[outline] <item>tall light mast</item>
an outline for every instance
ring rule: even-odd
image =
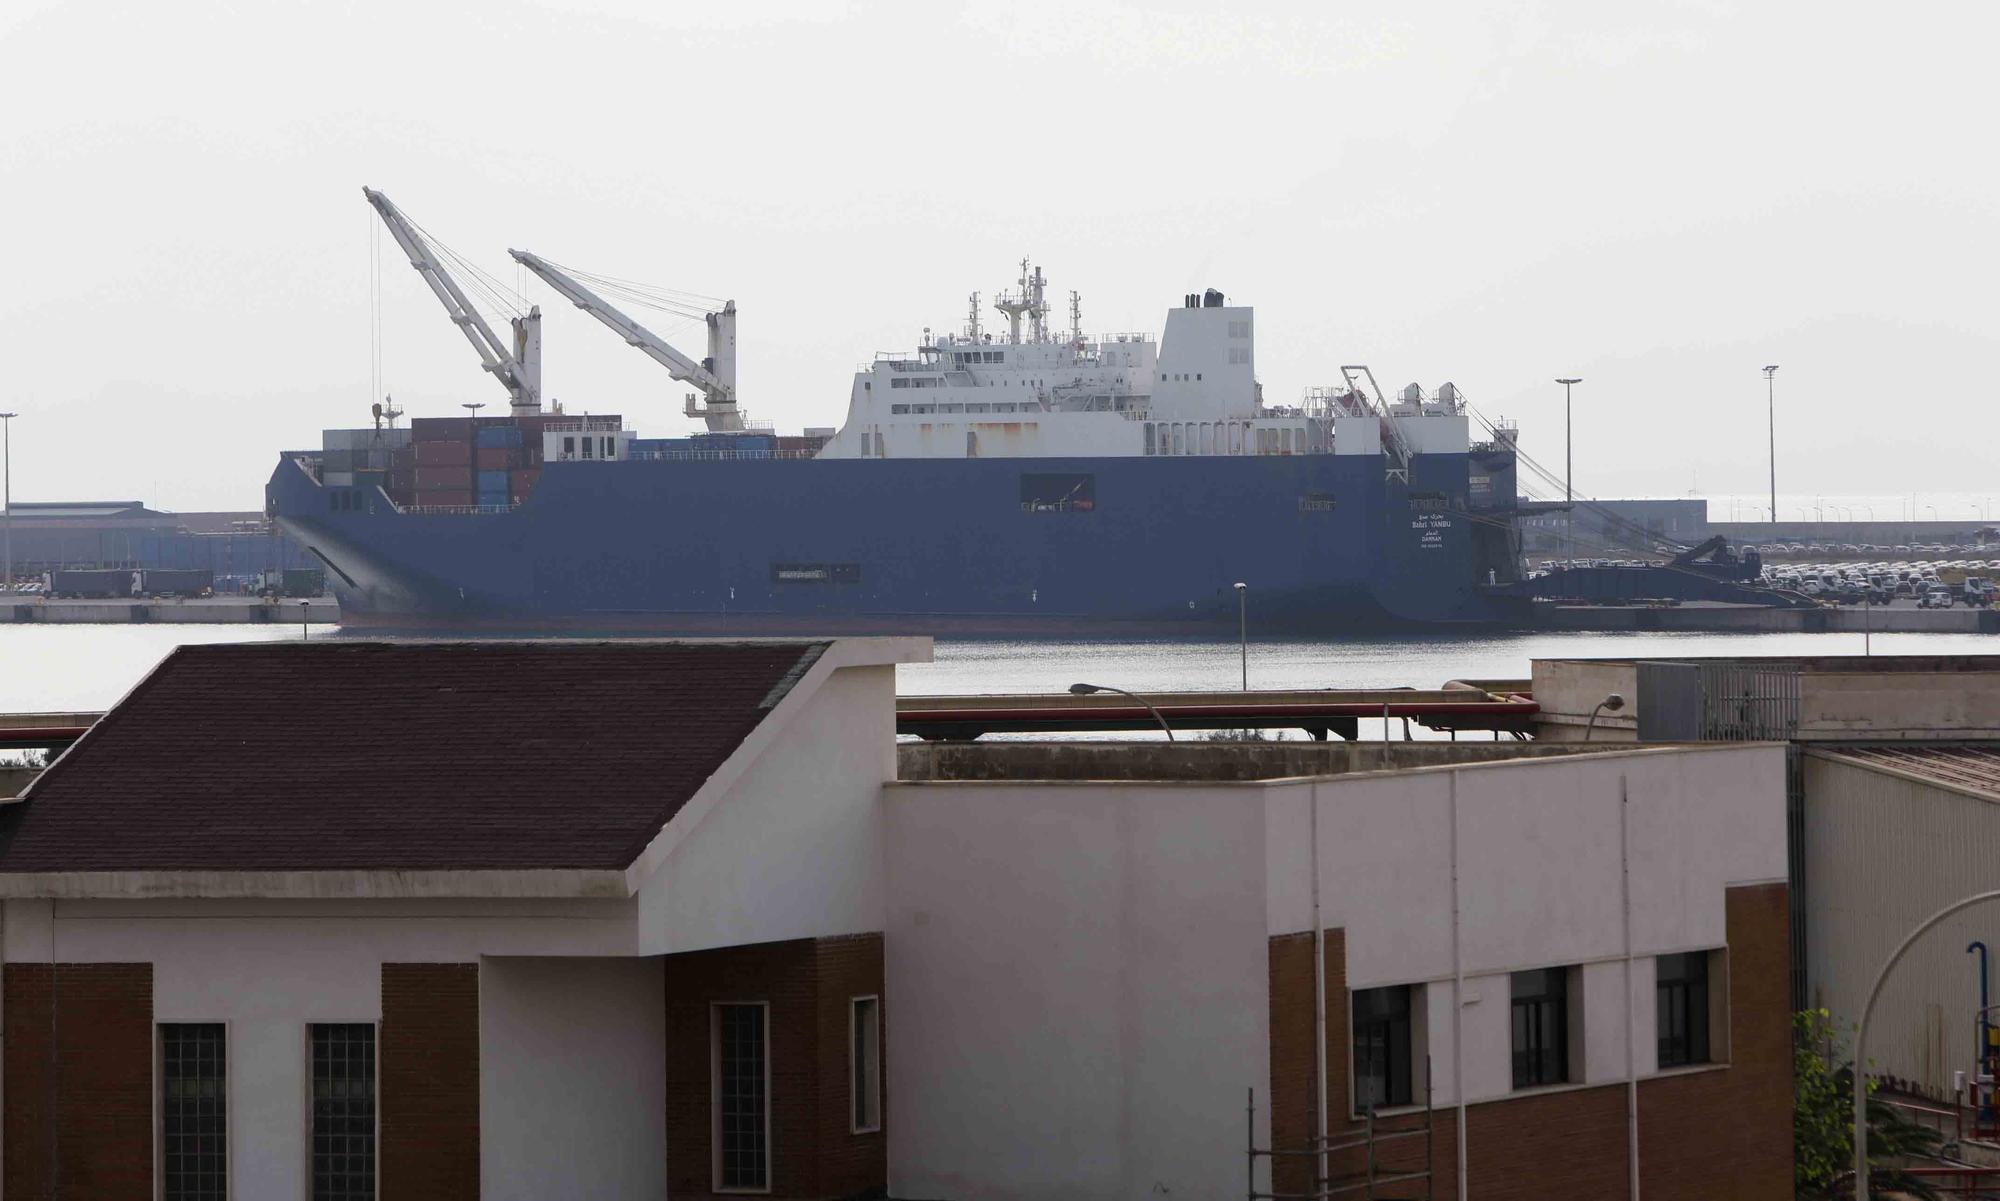
[[[539,307],[531,307],[527,315],[511,318],[512,344],[502,341],[469,301],[461,288],[440,262],[431,243],[383,193],[364,186],[364,196],[381,217],[414,269],[421,275],[479,355],[483,369],[493,375],[509,393],[511,413],[517,417],[541,413],[541,336]]]
[[[561,269],[532,253],[509,249],[510,256],[572,302],[620,335],[622,339],[666,367],[675,379],[694,385],[703,395],[688,394],[685,415],[702,418],[710,431],[736,431],[746,428],[738,407],[735,384],[736,310],[733,300],[724,302],[722,310],[706,313],[709,355],[698,364]]]

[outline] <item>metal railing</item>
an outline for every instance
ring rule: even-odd
[[[1357,1195],[1367,1201],[1375,1201],[1380,1189],[1421,1181],[1424,1201],[1434,1197],[1435,1110],[1430,1060],[1425,1058],[1425,1098],[1422,1111],[1409,1110],[1390,1116],[1389,1121],[1421,1118],[1422,1126],[1380,1126],[1373,1104],[1364,1112],[1359,1135],[1350,1132],[1336,1142],[1331,1136],[1310,1135],[1304,1148],[1259,1148],[1256,1144],[1254,1088],[1247,1090],[1246,1125],[1246,1201],[1326,1201],[1330,1198]],[[1388,1168],[1377,1151],[1385,1144],[1421,1138],[1423,1142],[1423,1168]],[[1275,1170],[1281,1161],[1309,1159],[1309,1192],[1276,1192]],[[1335,1155],[1360,1150],[1362,1163],[1358,1169],[1336,1174],[1329,1160]],[[1256,1170],[1259,1159],[1270,1160],[1273,1170],[1272,1192],[1256,1189]],[[1308,1125],[1315,1123],[1311,1104],[1307,1108]],[[1417,1196],[1398,1189],[1394,1197]]]
[[[511,504],[506,505],[420,505],[398,506],[397,511],[403,514],[428,515],[507,514],[519,506]]]

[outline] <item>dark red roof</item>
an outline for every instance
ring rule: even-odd
[[[330,641],[180,647],[36,782],[23,803],[0,808],[0,872],[624,869],[824,651],[826,643],[713,643],[548,641],[387,643]]]

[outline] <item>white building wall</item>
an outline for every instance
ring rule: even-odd
[[[640,953],[658,954],[796,938],[868,932],[883,929],[883,872],[878,811],[881,781],[895,778],[894,666],[841,667],[785,722],[775,713],[753,737],[777,740],[781,752],[761,754],[708,806],[690,805],[667,826],[673,848],[639,887]]]
[[[1256,789],[1177,785],[893,784],[884,793],[885,840],[891,872],[886,952],[891,1123],[889,1189],[894,1196],[988,1198],[1229,1196],[1242,1190],[1245,1090],[1267,1090],[1269,1033],[1262,813]]]
[[[307,1025],[324,1022],[379,1022],[381,963],[476,962],[489,955],[624,955],[632,952],[633,905],[624,901],[5,901],[6,962],[151,962],[154,966],[154,1021],[227,1023],[231,1123],[230,1174],[233,1195],[289,1201],[305,1198],[308,1128]]]
[[[489,1201],[536,1201],[556,1197],[665,1197],[666,1189],[664,974],[660,959],[485,958],[480,967],[481,1193]]]
[[[1583,1081],[1620,1080],[1625,1074],[1624,944],[1619,831],[1621,784],[1628,797],[1633,955],[1633,1016],[1635,1069],[1653,1070],[1652,956],[1726,944],[1726,888],[1784,879],[1787,875],[1782,747],[1745,744],[1343,777],[1269,788],[1270,923],[1273,934],[1310,929],[1309,797],[1319,794],[1322,925],[1345,928],[1349,987],[1431,982],[1450,986],[1452,847],[1457,845],[1461,965],[1468,978],[1462,1008],[1467,1099],[1477,1101],[1511,1093],[1510,972],[1540,966],[1582,967]],[[1456,1102],[1448,1027],[1429,1032],[1438,1103]],[[1454,786],[1458,817],[1455,837],[1451,818]]]
[[[1805,756],[1804,877],[1808,1002],[1830,1010],[1837,1028],[1851,1037],[1872,980],[1895,947],[1925,918],[1960,898],[1995,888],[2000,854],[2000,805],[1984,798],[1814,754]],[[1972,1071],[1977,1044],[1973,1015],[1979,1006],[1978,959],[1966,949],[1975,938],[1988,943],[1990,960],[2000,960],[2000,905],[1983,905],[1951,917],[1918,940],[1886,982],[1871,1019],[1866,1055],[1875,1071],[1917,1083],[1937,1094],[1950,1095],[1954,1070]],[[2000,1001],[2000,982],[1989,981],[1989,996]]]

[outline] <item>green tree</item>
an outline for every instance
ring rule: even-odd
[[[1795,1193],[1798,1201],[1823,1201],[1852,1195],[1852,1108],[1854,1065],[1845,1059],[1845,1047],[1827,1010],[1805,1010],[1794,1015],[1794,1129]],[[1909,1118],[1902,1109],[1874,1098],[1876,1082],[1869,1080],[1866,1111],[1871,1191],[1892,1189],[1928,1201],[1940,1201],[1937,1192],[1922,1178],[1910,1176],[1901,1169],[1913,1160],[1936,1157],[1943,1135]]]

